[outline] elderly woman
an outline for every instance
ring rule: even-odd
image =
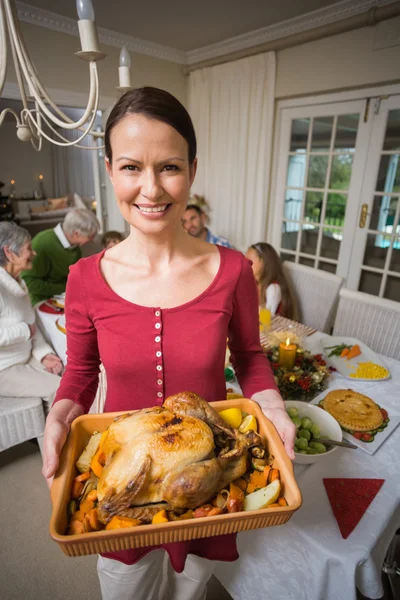
[[[24,229],[10,222],[2,222],[0,227],[0,395],[21,398],[34,395],[43,398],[46,410],[50,406],[60,382],[62,364],[51,348],[44,340],[40,332],[35,325],[35,314],[30,302],[28,292],[24,282],[19,278],[21,271],[31,269],[35,253],[32,248],[30,234]]]
[[[28,272],[24,272],[22,276],[28,288],[32,304],[34,305],[55,295],[65,292],[66,284],[70,266],[76,263],[81,257],[81,246],[93,239],[98,231],[99,224],[95,215],[88,209],[75,208],[69,211],[65,217],[63,223],[58,224],[55,228],[42,231],[35,236],[32,241],[32,247],[36,254],[32,267]]]

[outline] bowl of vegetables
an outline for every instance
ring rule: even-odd
[[[295,455],[294,463],[309,464],[322,460],[336,450],[337,446],[327,444],[316,441],[324,438],[336,441],[343,441],[342,430],[339,424],[334,417],[318,406],[299,401],[289,400],[284,402],[286,409],[296,428]]]

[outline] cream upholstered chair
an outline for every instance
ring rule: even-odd
[[[0,451],[2,451],[36,437],[41,451],[42,451],[45,422],[45,417],[42,399],[38,397],[20,398],[0,396]]]
[[[339,291],[343,283],[343,278],[327,272],[291,262],[285,261],[283,265],[285,273],[291,286],[295,299],[297,302],[299,315],[298,316],[299,321],[320,331],[329,333],[333,323],[338,297]]]
[[[377,297],[372,295],[343,288],[340,292],[338,309],[335,320],[333,333],[336,337],[342,335],[356,338],[368,345],[373,351],[400,360],[400,303]]]

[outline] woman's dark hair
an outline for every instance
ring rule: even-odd
[[[263,263],[263,270],[257,283],[260,291],[260,304],[265,305],[266,291],[269,285],[273,283],[278,283],[281,289],[281,306],[280,315],[292,319],[296,317],[296,308],[292,292],[284,273],[281,260],[274,248],[269,243],[261,242],[250,246],[257,254]]]
[[[185,107],[172,95],[166,91],[157,88],[149,87],[144,87],[127,91],[114,106],[107,120],[105,132],[105,153],[111,165],[112,161],[112,153],[110,141],[111,132],[121,119],[128,115],[135,114],[141,114],[150,119],[158,120],[167,124],[174,128],[188,143],[189,165],[193,164],[197,153],[197,146],[196,137],[192,121]]]

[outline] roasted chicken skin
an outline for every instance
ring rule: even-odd
[[[99,519],[106,524],[115,514],[127,514],[141,507],[149,507],[149,515],[152,511],[150,505],[162,503],[171,510],[188,509],[200,506],[231,481],[244,474],[247,467],[247,450],[252,446],[260,445],[260,437],[250,430],[247,434],[240,434],[237,430],[230,428],[205,400],[190,391],[166,398],[163,406],[146,409],[118,417],[110,426],[102,450],[105,457],[105,466],[98,483]],[[224,441],[224,449],[216,446],[216,438]]]

